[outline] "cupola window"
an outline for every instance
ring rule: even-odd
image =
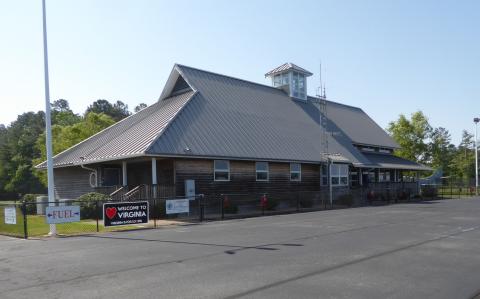
[[[306,77],[313,75],[306,70],[294,64],[290,63],[286,63],[267,73],[265,76],[272,78],[272,85],[283,90],[288,93],[289,96],[296,99],[307,100],[307,84]]]

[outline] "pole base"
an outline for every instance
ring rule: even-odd
[[[54,224],[50,224],[50,232],[49,230],[48,236],[52,237],[56,237],[57,235],[56,225]]]

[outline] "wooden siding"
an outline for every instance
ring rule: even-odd
[[[214,160],[177,159],[175,164],[176,182],[176,196],[184,196],[184,181],[188,179],[195,179],[196,193],[210,194],[233,193],[276,193],[301,191],[318,191],[320,187],[319,165],[309,164],[302,164],[302,176],[300,182],[290,181],[290,163],[285,163],[269,162],[269,181],[256,181],[255,161],[230,161],[230,181],[214,181],[213,166]]]
[[[75,199],[84,194],[90,192],[94,192],[94,189],[90,186],[89,179],[91,172],[80,167],[69,167],[63,168],[54,169],[54,174],[55,192],[56,198],[61,199]]]

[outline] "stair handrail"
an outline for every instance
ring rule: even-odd
[[[116,195],[120,192],[125,189],[125,186],[123,186],[117,189],[108,196],[112,197]]]

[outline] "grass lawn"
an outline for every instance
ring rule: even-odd
[[[476,193],[475,192],[474,190],[470,190],[470,188],[464,187],[466,188],[462,188],[454,187],[453,188],[447,187],[446,186],[444,187],[438,188],[438,195],[442,197],[459,196],[472,196]]]
[[[24,235],[23,216],[19,205],[16,206],[16,224],[5,224],[4,212],[4,208],[7,207],[11,207],[15,205],[0,205],[0,233],[3,234],[13,236],[23,237]]]
[[[96,220],[81,220],[83,221],[61,224],[57,224],[57,233],[61,235],[71,235],[89,233],[95,233],[97,230]],[[17,206],[16,224],[5,224],[4,219],[4,211],[5,205],[0,205],[0,234],[20,237],[24,237],[24,221],[20,206]],[[49,225],[45,221],[45,216],[39,215],[27,215],[27,224],[28,236],[43,236],[49,234]],[[105,228],[102,221],[100,219],[99,226],[99,231],[102,232],[117,231],[143,228],[146,226],[139,226],[135,225],[111,227]]]
[[[18,200],[17,201],[13,200],[2,200],[1,202],[0,200],[0,205],[9,204],[19,203],[22,201]]]
[[[97,230],[96,220],[83,220],[79,222],[64,223],[56,225],[57,229],[57,233],[61,235],[70,235],[88,233],[95,233]],[[49,231],[49,224],[45,223],[45,216],[37,215],[28,215],[27,219],[28,235],[31,236],[40,236],[47,235]],[[126,226],[109,227],[105,228],[103,224],[102,220],[99,220],[99,232],[119,231],[124,230],[138,229],[143,227],[134,225]]]

